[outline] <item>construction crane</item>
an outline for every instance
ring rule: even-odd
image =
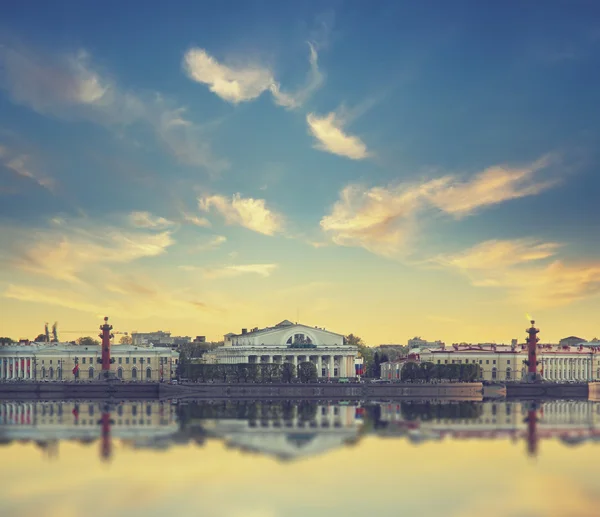
[[[98,331],[94,330],[61,330],[61,333],[81,334],[84,335],[86,334],[90,335],[94,335],[94,333]],[[58,336],[57,323],[56,321],[52,327],[53,340],[58,343]],[[112,334],[119,335],[123,335],[127,336],[128,332],[113,331]],[[46,322],[45,331],[48,336],[48,325]]]

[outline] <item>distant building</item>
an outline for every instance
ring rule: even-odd
[[[439,340],[432,342],[430,342],[419,337],[415,337],[408,340],[407,344],[409,349],[418,348],[443,348],[446,344]]]
[[[159,347],[170,347],[174,348],[183,344],[191,343],[192,338],[188,336],[171,336],[171,332],[165,332],[160,330],[154,332],[142,333],[134,331],[131,335],[133,345],[145,345],[152,344]]]
[[[586,339],[575,336],[570,336],[565,338],[564,338],[559,341],[559,346],[573,346],[581,344],[579,343],[584,343],[588,341]]]
[[[247,329],[242,329],[240,334],[229,333],[224,336],[224,344],[204,356],[208,363],[224,363],[228,364],[251,363],[271,363],[282,364],[288,362],[297,365],[302,362],[314,362],[319,377],[355,377],[355,358],[358,352],[357,347],[344,344],[344,336],[318,327],[312,327],[285,320],[272,327]]]
[[[98,380],[101,373],[101,346],[76,345],[68,343],[38,343],[34,342],[27,345],[11,345],[0,347],[0,380],[17,380],[33,381],[46,380],[54,381],[67,380]],[[150,345],[143,346],[127,345],[112,345],[111,356],[114,360],[111,369],[118,378],[129,381],[149,381],[153,382],[168,381],[174,376],[178,361],[179,353],[166,348],[161,348]]]

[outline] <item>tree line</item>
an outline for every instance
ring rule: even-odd
[[[316,382],[318,377],[316,365],[311,362],[302,362],[297,367],[292,363],[264,363],[256,364],[250,363],[228,364],[202,364],[186,362],[180,362],[177,374],[181,378],[196,382],[205,382],[209,381],[243,383],[253,382],[268,383],[278,382],[289,383],[297,379],[303,383]]]
[[[481,367],[477,364],[472,363],[464,364],[435,364],[431,362],[418,363],[412,362],[407,362],[402,369],[400,375],[402,381],[412,381],[423,380],[427,382],[434,380],[445,380],[454,381],[471,382],[481,378],[483,373]]]

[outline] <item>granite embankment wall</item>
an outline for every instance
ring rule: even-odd
[[[0,399],[93,399],[98,398],[131,399],[149,398],[208,399],[316,399],[373,400],[399,398],[425,398],[471,400],[482,400],[482,383],[420,384],[228,384],[201,384],[175,385],[151,383],[112,384],[98,383],[8,383],[0,385]]]
[[[509,399],[573,399],[588,399],[593,391],[597,390],[598,383],[575,383],[571,384],[551,383],[534,383],[530,384],[522,383],[506,383],[506,398]]]

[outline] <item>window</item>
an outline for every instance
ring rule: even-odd
[[[122,364],[122,359],[120,356],[118,359],[118,364]]]
[[[88,371],[88,377],[91,379],[95,378],[94,377],[94,368],[92,367],[90,367]]]
[[[82,360],[82,364],[86,364],[86,357],[83,357]]]
[[[152,408],[150,404],[148,404],[146,408],[146,414],[147,416],[151,416],[152,412]]]
[[[469,361],[467,358],[465,361],[465,364],[468,364],[469,362]]]
[[[41,370],[41,377],[44,378],[46,374],[46,372],[45,367],[42,367]]]
[[[138,406],[134,405],[132,407],[132,416],[137,416],[137,407]]]
[[[489,360],[486,360],[486,364],[489,364]]]
[[[483,363],[483,361],[481,360],[479,360],[479,364],[482,365]]]
[[[511,362],[510,360],[509,360],[507,360],[507,364],[509,364],[510,366]]]
[[[445,364],[448,364],[448,360],[445,360]]]
[[[130,359],[128,356],[126,359],[126,364],[129,364],[130,363]]]
[[[492,379],[496,379],[497,375],[497,371],[496,368],[493,368],[492,371]]]
[[[53,369],[51,366],[48,371],[48,375],[49,379],[53,379]]]
[[[149,356],[147,359],[147,362],[150,366],[151,362],[151,358]]]
[[[133,359],[133,364],[136,364],[137,363],[137,359],[135,356]]]
[[[149,380],[152,378],[152,372],[151,368],[147,368],[146,371],[146,379]]]
[[[437,362],[437,364],[441,364],[441,360],[438,359]]]
[[[493,360],[493,364],[496,364],[496,360]]]
[[[137,378],[137,370],[136,368],[132,368],[132,370],[131,375],[132,379],[136,380]]]
[[[118,368],[117,373],[118,378],[121,379],[123,378],[123,370],[122,368]]]
[[[51,365],[53,364],[53,360],[52,359],[49,361]]]

